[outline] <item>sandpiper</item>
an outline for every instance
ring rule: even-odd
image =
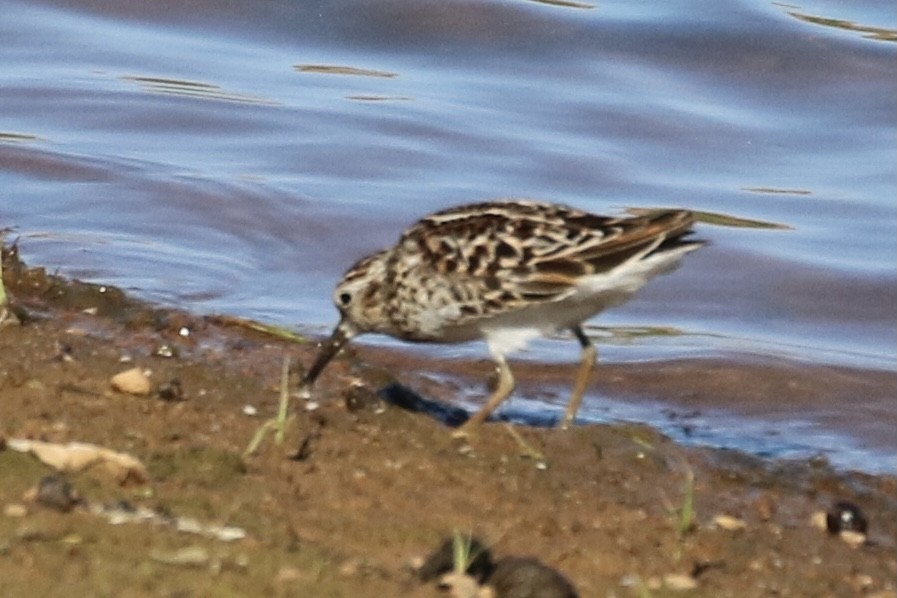
[[[659,210],[632,217],[600,216],[559,204],[520,200],[478,203],[452,208],[427,216],[407,229],[393,246],[358,261],[344,275],[332,295],[341,319],[303,379],[300,393],[308,396],[315,380],[329,362],[349,340],[362,333],[379,333],[414,342],[454,343],[485,339],[497,369],[498,383],[486,402],[461,428],[462,435],[480,425],[513,391],[514,379],[505,357],[536,337],[569,329],[581,345],[580,362],[571,397],[559,425],[567,428],[574,420],[598,354],[581,323],[607,308],[626,301],[653,276],[672,270],[683,255],[704,245],[701,241],[686,240],[695,218],[686,210]]]

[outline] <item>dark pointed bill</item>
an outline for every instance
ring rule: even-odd
[[[304,394],[308,393],[317,378],[327,365],[339,352],[355,334],[352,326],[348,324],[343,320],[338,324],[329,338],[323,343],[316,359],[303,378],[300,388],[300,393]]]

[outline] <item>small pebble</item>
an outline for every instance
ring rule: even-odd
[[[838,533],[839,538],[843,541],[855,548],[865,544],[867,538],[866,534],[850,530],[845,530]]]
[[[247,404],[242,409],[242,414],[249,416],[255,416],[259,413],[255,406]]]
[[[382,408],[382,402],[378,394],[366,386],[362,385],[352,385],[344,394],[344,400],[346,408],[350,413],[354,413],[369,409],[375,411]]]
[[[365,566],[363,559],[357,558],[350,558],[341,564],[338,570],[340,575],[347,577],[357,576],[361,573]]]
[[[698,586],[697,580],[693,576],[679,573],[671,573],[663,576],[663,586],[671,590],[682,591],[696,589]]]
[[[16,326],[21,325],[21,322],[14,312],[9,309],[4,305],[0,305],[0,327],[5,326]]]
[[[149,378],[140,367],[135,367],[119,373],[112,377],[110,382],[113,388],[121,392],[136,395],[145,396],[150,394],[151,386]]]
[[[19,503],[12,503],[5,506],[3,512],[5,516],[10,517],[23,517],[27,515],[27,508],[23,505]]]
[[[839,501],[833,505],[826,515],[826,528],[830,534],[836,534],[847,531],[854,532],[865,535],[868,527],[868,522],[859,507],[852,503],[845,501]]]
[[[482,591],[477,581],[467,574],[455,572],[453,571],[442,576],[439,581],[439,588],[448,589],[451,598],[480,598],[483,596]]]
[[[292,584],[302,579],[305,574],[298,568],[290,566],[284,566],[279,569],[274,578],[277,583],[284,584]]]
[[[247,537],[247,534],[245,530],[241,528],[232,526],[224,526],[220,527],[212,527],[206,532],[217,539],[225,542],[229,542],[243,539]],[[246,557],[247,563],[248,566],[248,557]]]
[[[177,350],[169,345],[163,344],[158,347],[154,352],[156,356],[167,358],[173,358],[178,356]]]
[[[73,362],[73,349],[71,345],[67,343],[63,343],[57,342],[57,352],[53,359],[64,362]]]
[[[475,452],[472,446],[466,443],[459,446],[457,449],[458,454],[472,457],[475,456]]]
[[[184,401],[184,394],[180,379],[175,378],[160,386],[157,391],[157,395],[162,401],[176,402]]]
[[[819,510],[811,515],[811,525],[832,535],[836,535],[842,540],[854,547],[858,547],[866,542],[866,534],[868,523],[861,510],[855,505],[846,501],[839,501],[826,513]]]
[[[70,483],[64,477],[53,475],[48,475],[41,479],[36,494],[36,501],[43,506],[62,512],[67,512],[71,511],[73,507],[81,502],[81,498]]]
[[[654,584],[648,584],[658,590],[661,587],[679,592],[696,589],[698,586],[698,580],[691,576],[684,573],[667,573],[659,584],[655,580]]]
[[[713,521],[716,526],[727,531],[735,531],[744,529],[748,526],[743,520],[726,514],[719,514],[714,517]]]
[[[822,511],[816,511],[811,515],[810,520],[810,524],[814,527],[820,530],[825,531],[827,530],[826,513]]]
[[[161,563],[178,566],[186,566],[191,567],[202,566],[209,562],[210,556],[207,550],[200,546],[189,546],[177,550],[166,552],[157,552],[151,553],[150,558]]]

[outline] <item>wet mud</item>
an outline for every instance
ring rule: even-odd
[[[475,537],[500,558],[549,570],[548,577],[569,581],[580,596],[896,596],[897,478],[839,471],[822,460],[770,461],[734,451],[683,446],[649,427],[631,424],[577,426],[569,431],[488,422],[468,445],[459,445],[438,418],[397,405],[383,389],[412,388],[414,394],[451,405],[453,389],[420,375],[421,363],[405,355],[369,347],[352,348],[331,365],[316,392],[316,410],[293,398],[284,443],[266,437],[253,455],[244,452],[261,424],[276,414],[283,357],[289,357],[291,388],[316,351],[315,343],[285,340],[230,319],[195,315],[139,303],[116,289],[67,281],[21,264],[5,250],[3,277],[17,319],[0,330],[0,595],[185,596],[443,596],[432,578],[422,582],[418,567],[449,537]],[[120,476],[100,465],[62,475],[31,454],[13,450],[20,440],[87,443],[137,458],[145,467],[146,479]],[[149,393],[132,394],[112,388],[111,377],[135,367],[149,377]],[[844,502],[861,509],[866,532],[828,530],[825,513],[836,508],[833,521],[844,521]],[[563,379],[559,367],[526,368],[520,384],[530,387]],[[488,363],[439,363],[478,383],[488,374]],[[684,384],[656,385],[658,396],[667,388],[671,401],[689,401]],[[626,389],[626,367],[605,375],[609,388]],[[720,376],[718,384],[750,384]]]

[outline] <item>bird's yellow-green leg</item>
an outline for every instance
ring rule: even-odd
[[[497,386],[488,399],[485,405],[452,434],[454,438],[466,438],[472,435],[476,430],[509,396],[515,385],[513,375],[503,355],[494,355],[498,377]]]
[[[577,373],[573,390],[562,420],[557,425],[562,429],[568,429],[573,423],[589,381],[597,356],[597,350],[580,326],[575,326],[571,330],[579,341],[582,348],[580,363]]]

